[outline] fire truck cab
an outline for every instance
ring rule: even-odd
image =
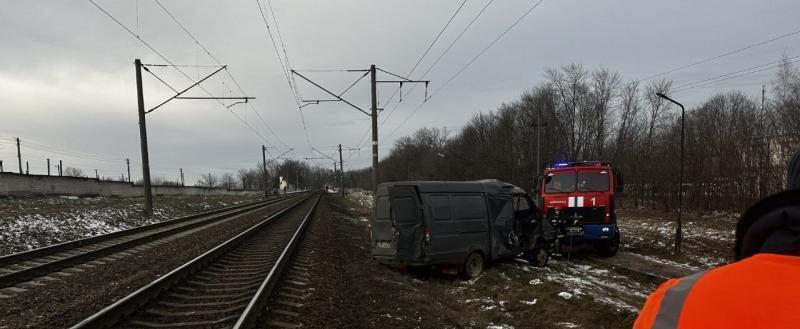
[[[623,192],[622,175],[608,163],[597,161],[585,161],[583,162],[573,162],[557,163],[545,169],[543,175],[536,179],[534,189],[541,197],[543,216],[549,220],[557,230],[556,252],[560,254],[562,246],[571,246],[577,244],[593,244],[600,255],[607,257],[615,255],[619,247],[620,233],[617,226],[614,200],[615,194]]]

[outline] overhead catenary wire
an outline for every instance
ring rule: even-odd
[[[746,76],[772,69],[782,66],[784,63],[789,64],[800,62],[800,55],[796,56],[787,57],[783,59],[762,64],[726,73],[709,78],[707,78],[679,85],[665,92],[672,94],[685,92],[694,89],[705,87],[716,84],[720,82],[726,81]],[[643,101],[648,95],[644,93],[641,93],[632,100],[636,103]],[[622,101],[619,102],[621,103],[610,105],[610,107],[614,107],[623,106]],[[633,83],[637,83],[641,81],[633,81]]]
[[[455,79],[468,68],[510,31],[532,12],[544,2],[544,0],[539,0],[518,18],[493,40],[482,50],[463,66],[442,85],[431,93],[428,99],[432,98],[445,88]],[[384,138],[384,140],[389,139],[417,113],[427,102],[420,103],[407,117]]]
[[[428,54],[435,44],[441,37],[445,31],[450,25],[462,9],[466,3],[466,0],[464,0],[459,6],[453,13],[448,20],[444,26],[440,30],[417,61],[414,65],[408,72],[407,77],[412,75],[423,60]],[[402,86],[398,86],[389,98],[386,103],[388,106],[391,102],[398,93],[401,90]],[[416,83],[413,87],[411,88],[416,88]]]
[[[301,98],[298,91],[293,83],[293,78],[290,73],[291,67],[288,67],[288,54],[286,57],[286,63],[284,63],[284,59],[281,57],[279,49],[269,25],[268,20],[261,4],[260,0],[256,0],[257,5],[269,38],[272,44],[286,80],[288,84],[301,119],[301,123],[306,139],[309,148],[313,148],[305,119],[302,111],[300,102]],[[283,53],[286,54],[285,47]],[[273,12],[273,19],[274,17],[274,10]],[[276,28],[276,34],[277,32],[277,26]]]
[[[539,0],[530,8],[522,15],[518,18],[507,28],[491,42],[480,52],[476,55],[460,69],[454,74],[442,85],[431,93],[430,98],[434,96],[449,85],[450,82],[456,78],[468,68],[493,46],[526,17],[544,2],[544,0]]]
[[[179,67],[178,67],[171,61],[142,38],[125,25],[109,12],[92,0],[87,0],[92,4],[130,34],[163,60],[172,66],[177,71],[187,79],[193,83],[197,82]],[[270,142],[260,133],[244,120],[237,114],[231,110],[226,108],[233,115],[243,124],[266,143]],[[212,95],[207,89],[202,86],[197,86],[211,97]],[[226,107],[224,103],[220,101],[217,102],[224,107]]]
[[[215,56],[211,52],[187,27],[178,20],[176,16],[171,13],[159,0],[154,0],[158,5],[197,45],[200,48],[218,65],[223,65],[221,61]],[[284,142],[278,134],[276,134],[272,128],[256,109],[252,103],[246,102],[251,110],[256,116],[271,135],[281,144],[288,149],[290,146]],[[247,94],[228,68],[226,68],[225,71],[227,75],[242,95],[246,95]],[[215,66],[201,65],[198,64],[196,67],[213,67]]]
[[[749,49],[757,47],[779,40],[800,34],[800,29],[792,32],[755,43],[744,46],[727,52],[697,61],[671,69],[660,72],[635,81],[639,82],[645,81],[691,67],[735,54]]]
[[[412,75],[422,61],[427,55],[435,44],[439,39],[461,10],[466,2],[465,0],[449,18],[447,22],[438,33],[411,69],[407,75]],[[466,31],[474,22],[477,18],[481,16],[488,6],[488,5],[495,0],[490,0],[470,22],[467,26],[439,57],[434,62],[425,73],[421,77],[422,80],[430,70],[453,45]],[[380,124],[382,126],[395,111],[400,104],[399,100],[394,107],[386,114]],[[356,145],[362,147],[366,141],[367,136],[369,135],[370,129],[367,129]],[[398,86],[386,102],[387,105],[391,103],[394,98],[402,88],[402,86]],[[414,84],[411,88],[408,94],[410,94],[416,88],[417,84]]]
[[[430,64],[426,70],[419,78],[424,79],[440,61],[453,47],[461,38],[471,27],[484,13],[487,9],[495,0],[489,0],[473,18],[451,42],[441,54]],[[382,120],[381,125],[385,124],[388,120],[396,111],[400,104],[399,101],[384,117],[383,122]],[[413,85],[408,93],[409,95],[414,92],[417,85]],[[358,144],[361,145],[361,142]]]
[[[800,62],[800,55],[798,55],[767,63],[727,73],[713,77],[677,86],[670,91],[676,93],[683,92],[687,90],[694,89],[741,77],[780,67],[786,64],[790,64]]]
[[[286,69],[288,72],[291,68],[291,65],[283,38],[280,31],[278,20],[270,0],[267,0],[267,4],[273,19],[274,24],[277,36],[281,46],[283,52],[286,65]],[[291,81],[296,94],[297,92],[296,81],[293,75],[290,74]],[[299,93],[298,96],[299,99]]]

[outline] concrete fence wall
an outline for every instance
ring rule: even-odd
[[[99,196],[109,196],[128,197],[143,196],[144,191],[143,186],[124,182],[118,182],[102,181],[92,178],[66,177],[39,175],[26,175],[4,172],[0,176],[0,196],[25,196],[48,195]],[[264,191],[230,190],[221,188],[160,186],[153,186],[152,190],[154,195],[258,195]]]

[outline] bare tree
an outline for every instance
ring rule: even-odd
[[[221,180],[220,185],[222,188],[229,189],[234,189],[238,188],[237,184],[236,183],[236,179],[234,175],[230,173],[224,173],[221,177],[220,182]]]
[[[84,172],[84,171],[78,168],[70,167],[65,167],[63,171],[63,175],[65,176],[76,177],[87,177],[87,176]]]
[[[216,176],[210,173],[203,175],[200,180],[198,180],[196,184],[197,186],[213,188],[219,186],[219,178]]]

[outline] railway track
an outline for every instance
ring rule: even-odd
[[[320,195],[310,195],[296,202],[245,231],[179,267],[72,327],[73,329],[84,328],[180,328],[191,327],[214,328],[250,328],[262,317],[265,307],[280,276],[296,249],[320,199]]]
[[[292,195],[224,208],[189,216],[175,219],[83,239],[71,241],[28,251],[0,257],[0,288],[5,288],[26,282],[58,272],[69,267],[90,262],[111,254],[136,247],[161,238],[182,233],[197,228],[229,219],[284,201],[300,197],[300,195]]]

